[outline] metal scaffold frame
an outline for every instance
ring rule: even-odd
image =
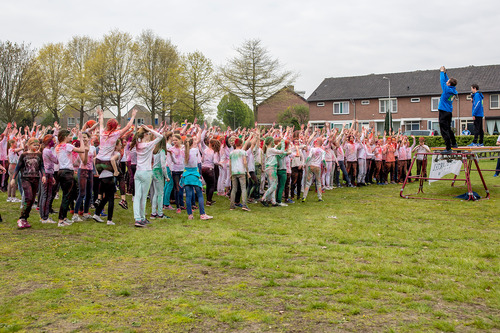
[[[492,147],[481,147],[479,148],[467,147],[455,148],[451,154],[442,154],[434,151],[436,151],[444,148],[432,148],[433,152],[427,153],[418,153],[413,157],[404,182],[400,191],[400,197],[407,199],[447,200],[451,200],[449,199],[432,198],[416,196],[421,193],[424,193],[423,188],[424,181],[429,180],[437,180],[452,181],[451,186],[454,186],[456,181],[464,181],[466,185],[467,189],[468,200],[477,200],[474,197],[470,175],[472,171],[477,171],[479,175],[485,191],[484,199],[490,199],[490,194],[479,165],[479,160],[484,159],[500,158],[500,148]],[[456,175],[452,178],[434,178],[424,177],[421,175],[410,175],[418,155],[424,155],[424,161],[422,169],[426,168],[427,157],[430,156],[436,160],[441,159],[462,160],[462,166],[465,177],[462,179],[457,177]],[[413,195],[405,195],[403,192],[410,179],[419,179],[419,188],[417,193]],[[475,165],[475,169],[472,168],[473,161]]]

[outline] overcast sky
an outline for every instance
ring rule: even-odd
[[[245,39],[260,38],[273,57],[278,58],[285,68],[300,73],[294,89],[306,91],[306,99],[326,77],[352,76],[374,73],[386,73],[438,68],[442,65],[449,67],[498,64],[500,53],[500,2],[496,0],[471,1],[353,0],[344,1],[326,0],[305,1],[281,0],[272,1],[258,0],[248,1],[226,0],[211,1],[177,0],[143,0],[139,1],[123,0],[1,0],[0,15],[0,40],[31,43],[36,49],[49,42],[68,42],[74,35],[85,35],[98,39],[114,28],[136,35],[149,28],[162,37],[170,40],[182,52],[200,51],[218,66],[235,55],[234,48],[242,44]]]

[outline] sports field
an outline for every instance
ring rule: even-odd
[[[449,181],[425,185],[426,195],[452,201],[407,200],[399,198],[400,185],[334,189],[324,194],[324,202],[318,202],[312,191],[307,202],[283,207],[264,208],[259,204],[250,205],[252,212],[230,211],[227,198],[216,197],[217,203],[206,211],[215,218],[209,221],[187,220],[187,214],[168,213],[173,219],[153,222],[148,228],[133,228],[131,196],[127,212],[115,204],[115,227],[86,220],[61,229],[54,225],[40,224],[36,212],[31,212],[32,229],[18,230],[15,223],[19,213],[19,203],[6,203],[6,194],[0,194],[0,211],[4,220],[0,225],[0,332],[30,331],[41,332],[267,332],[499,332],[500,326],[500,178],[485,172],[492,199],[469,202],[450,198],[466,191],[462,183],[451,189]],[[496,161],[482,161],[482,168],[493,169]],[[474,191],[484,194],[475,175]],[[408,193],[416,192],[416,184],[409,184]]]

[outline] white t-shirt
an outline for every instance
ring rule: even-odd
[[[246,152],[241,149],[235,149],[230,155],[229,157],[231,162],[231,174],[234,175],[242,175],[246,174],[246,170],[244,164],[244,159],[247,155]]]
[[[65,169],[74,170],[73,164],[72,153],[75,147],[71,144],[67,143],[66,144],[62,144],[60,145],[56,148],[56,152],[59,163],[59,168],[60,170]]]
[[[146,143],[141,142],[136,144],[137,150],[136,148],[137,156],[137,165],[136,170],[148,171],[152,171],[152,159],[153,151],[157,143],[158,143],[162,140],[162,136],[154,138],[154,140]]]
[[[102,130],[100,134],[100,138],[99,151],[97,156],[97,160],[98,159],[102,161],[110,161],[113,154],[115,150],[116,143],[118,139],[120,136],[120,131],[115,131],[108,135],[109,134],[104,134],[104,130]]]

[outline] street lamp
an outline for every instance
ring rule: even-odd
[[[231,110],[227,109],[226,108],[226,112],[232,113],[233,115],[233,130],[235,130],[235,112]]]
[[[391,92],[391,85],[390,78],[384,76],[383,79],[389,80],[388,81],[388,89],[389,107],[389,114],[388,118],[389,124],[389,130],[392,130],[392,109]]]

